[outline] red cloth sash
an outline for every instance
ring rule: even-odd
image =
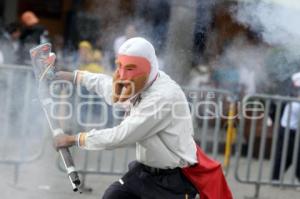
[[[202,150],[197,144],[197,155],[198,163],[194,166],[182,168],[182,171],[187,178],[195,187],[197,189],[201,199],[233,199],[233,197],[225,178],[222,169],[221,164],[218,162],[209,158]]]

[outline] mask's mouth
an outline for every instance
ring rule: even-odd
[[[123,89],[128,89],[131,85],[131,83],[125,82],[126,83],[121,83],[120,87],[121,85]]]
[[[113,82],[113,102],[123,102],[127,100],[134,95],[135,91],[135,86],[134,82],[127,80],[118,80]]]

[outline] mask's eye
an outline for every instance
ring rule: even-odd
[[[128,64],[130,65],[126,65],[125,68],[127,71],[132,71],[136,69],[137,67],[137,66],[133,64]]]

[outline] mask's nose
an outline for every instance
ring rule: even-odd
[[[126,80],[126,70],[122,69],[119,69],[119,74],[120,80]]]

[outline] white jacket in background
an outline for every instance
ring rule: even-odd
[[[285,128],[289,125],[289,128],[292,130],[297,130],[298,126],[299,126],[300,110],[300,103],[298,102],[291,102],[290,107],[289,106],[288,104],[285,106],[282,118],[281,119],[281,126]],[[288,122],[288,119],[291,119],[289,121],[291,122]],[[290,115],[291,113],[290,118],[289,117],[289,113]],[[292,109],[290,110],[288,109]],[[290,111],[290,113],[288,112]]]

